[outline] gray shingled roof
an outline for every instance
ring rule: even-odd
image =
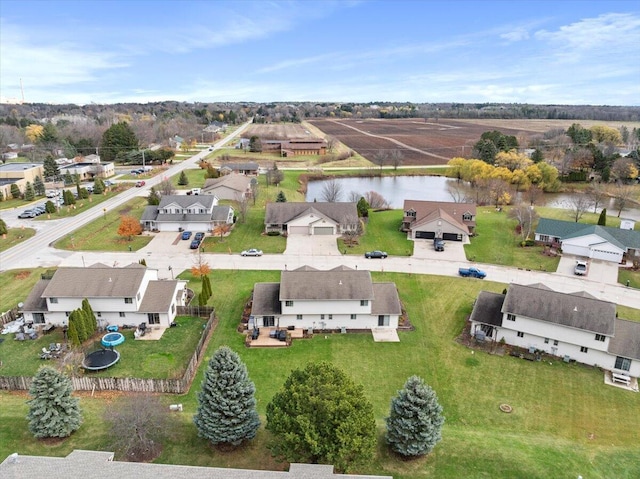
[[[215,206],[212,211],[211,218],[212,221],[225,221],[227,220],[232,209],[229,205],[222,205],[220,206]]]
[[[241,192],[245,192],[250,185],[251,178],[240,174],[228,174],[230,175],[225,175],[218,178],[211,178],[206,180],[202,191],[212,191],[222,186]]]
[[[220,166],[220,169],[227,169],[235,171],[258,170],[259,166],[257,163],[251,162],[247,162],[243,163],[225,163]]]
[[[403,211],[407,211],[412,210],[416,212],[415,220],[414,224],[417,225],[421,224],[427,220],[427,217],[432,216],[438,210],[442,210],[436,215],[451,219],[456,223],[460,224],[467,231],[469,226],[476,226],[476,221],[462,221],[462,215],[468,212],[475,217],[477,209],[475,203],[441,202],[435,201],[413,200],[404,200]]]
[[[640,322],[619,319],[615,319],[615,334],[614,338],[610,339],[608,353],[613,354],[631,359],[640,360]]]
[[[312,208],[321,214],[341,224],[348,222],[352,223],[354,218],[358,219],[356,203],[350,202],[289,202],[279,203],[269,203],[266,205],[265,220],[265,224],[285,224],[298,217],[304,214]]]
[[[214,195],[163,195],[160,200],[158,207],[160,209],[164,208],[171,204],[176,204],[182,208],[186,208],[193,207],[193,205],[199,204],[208,209],[212,207],[216,198]]]
[[[496,326],[501,326],[503,317],[502,311],[502,307],[505,299],[505,295],[486,291],[481,291],[478,296],[474,304],[470,319],[470,320],[481,323]]]
[[[159,281],[150,281],[146,289],[138,310],[139,313],[149,313],[153,312],[164,313],[168,311],[174,296],[178,282],[177,280],[163,280]]]
[[[62,267],[57,269],[42,295],[44,297],[74,297],[78,298],[107,297],[133,297],[140,288],[146,269],[142,268],[114,268],[97,265],[86,268],[72,267]]]
[[[23,307],[23,311],[36,312],[41,311],[43,312],[48,310],[46,299],[42,295],[47,286],[49,285],[50,279],[41,279],[36,283],[32,289],[24,302]]]
[[[372,309],[371,314],[376,315],[381,315],[386,314],[391,315],[395,314],[400,315],[402,311],[401,305],[397,290],[395,283],[373,283],[374,299],[372,302]]]
[[[153,221],[157,218],[158,214],[158,206],[156,205],[148,205],[150,206],[146,206],[141,216],[140,222],[147,221]]]
[[[142,479],[296,479],[392,479],[392,476],[345,475],[333,473],[333,466],[312,464],[290,464],[289,471],[253,470],[165,464],[112,461],[113,453],[106,452],[75,450],[66,457],[28,456],[19,455],[16,461],[7,458],[0,465],[0,476],[4,479],[70,479],[74,478],[93,479],[133,478]]]
[[[511,313],[517,315],[601,334],[613,336],[614,332],[614,323],[616,312],[616,304],[587,297],[550,291],[532,286],[527,286],[511,284],[508,289],[502,309],[502,313]]]
[[[254,286],[251,315],[256,316],[265,316],[281,315],[281,304],[279,300],[280,283],[256,283]]]
[[[374,294],[370,272],[365,270],[355,270],[345,267],[326,271],[311,271],[301,268],[290,271],[283,271],[281,275],[280,300],[341,300],[374,299]]]
[[[628,230],[617,228],[579,223],[545,218],[541,218],[536,229],[536,234],[548,235],[565,239],[583,236],[589,234],[595,234],[617,246],[622,249],[631,248],[636,249],[640,249],[640,231]]]

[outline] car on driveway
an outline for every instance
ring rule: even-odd
[[[192,232],[188,231],[184,231],[182,234],[182,240],[189,240],[191,238],[192,234]]]
[[[190,245],[190,249],[198,249],[200,245],[201,241],[198,239],[193,239]]]
[[[145,185],[145,181],[141,180],[139,182],[138,180],[135,184],[136,187],[141,187]]]
[[[440,251],[444,251],[444,241],[440,240],[441,239],[437,239],[435,240],[434,241],[434,250],[438,252]]]
[[[194,237],[195,240],[202,241],[204,239],[205,235],[205,233],[201,232],[197,232]]]
[[[372,258],[376,258],[383,259],[388,257],[387,253],[383,251],[376,250],[374,251],[366,252],[365,254],[365,258],[371,259]]]
[[[577,260],[574,269],[574,274],[582,276],[587,274],[587,262],[585,261]]]
[[[32,218],[36,218],[34,217],[38,216],[36,212],[32,210],[26,210],[24,211],[18,215],[18,218],[23,219]]]
[[[241,256],[262,256],[263,252],[260,250],[253,248],[251,249],[245,250],[241,252]]]

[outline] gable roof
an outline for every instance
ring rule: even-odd
[[[206,180],[202,191],[212,191],[221,187],[225,187],[243,193],[249,188],[251,179],[244,175],[232,173],[232,174],[222,176],[218,178],[211,178]]]
[[[619,319],[615,319],[615,336],[610,340],[609,345],[608,352],[620,356],[632,359],[640,360],[640,322]]]
[[[138,312],[143,313],[152,312],[165,313],[168,311],[174,296],[178,282],[177,280],[164,280],[160,281],[150,281],[146,289],[138,310]]]
[[[456,227],[463,231],[464,233],[469,234],[469,229],[468,224],[474,223],[470,221],[466,222],[462,222],[448,214],[444,209],[438,207],[430,213],[418,220],[414,221],[411,225],[412,228],[417,228],[424,224],[430,223],[437,220],[442,220],[454,227]]]
[[[510,284],[501,311],[517,315],[610,336],[614,335],[614,324],[616,312],[616,304],[600,300],[589,297],[546,290],[535,286],[527,286],[515,284]]]
[[[365,270],[355,270],[346,267],[342,267],[326,271],[301,269],[281,272],[280,295],[280,301],[291,300],[372,300],[374,296],[371,274]]]
[[[220,166],[219,169],[227,169],[235,171],[240,170],[258,170],[259,166],[257,163],[251,162],[246,162],[244,163],[225,163]]]
[[[568,221],[545,218],[541,218],[536,229],[536,234],[552,236],[560,238],[561,240],[583,236],[591,234],[595,234],[625,251],[627,248],[640,249],[640,231],[622,229],[618,228],[572,222]]]
[[[114,268],[101,265],[95,265],[86,268],[74,267],[64,267],[58,268],[42,293],[42,297],[73,297],[77,298],[116,297],[134,297],[141,285],[147,270],[144,266],[140,268]]]
[[[159,209],[165,208],[171,204],[175,204],[182,208],[189,208],[197,204],[199,204],[208,209],[214,206],[217,199],[214,195],[163,195],[158,206]]]
[[[481,291],[478,296],[474,304],[470,320],[495,326],[501,326],[503,317],[502,311],[505,295],[486,291]]]
[[[285,224],[292,220],[309,212],[316,212],[341,224],[358,217],[356,203],[352,202],[287,202],[279,203],[266,203],[265,224]]]
[[[469,226],[475,226],[475,220],[463,220],[462,217],[465,213],[470,213],[475,219],[476,213],[476,203],[470,203],[443,202],[433,201],[411,200],[404,200],[403,211],[406,212],[412,210],[416,212],[414,224],[420,224],[441,217],[454,224],[459,224],[462,229],[463,225],[466,232]]]

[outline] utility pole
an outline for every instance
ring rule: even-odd
[[[142,159],[143,171],[145,167],[145,152],[143,148],[142,153]]]

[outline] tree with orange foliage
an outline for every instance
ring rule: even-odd
[[[231,230],[231,225],[226,223],[222,224],[219,224],[214,227],[213,231],[213,235],[219,235],[221,239]]]
[[[118,235],[126,237],[128,241],[131,241],[134,235],[140,235],[142,232],[142,227],[140,223],[136,218],[129,216],[122,216],[120,224],[117,231]]]
[[[210,273],[211,269],[204,257],[200,251],[198,251],[194,264],[191,268],[191,273],[196,277],[202,277],[207,275]]]

